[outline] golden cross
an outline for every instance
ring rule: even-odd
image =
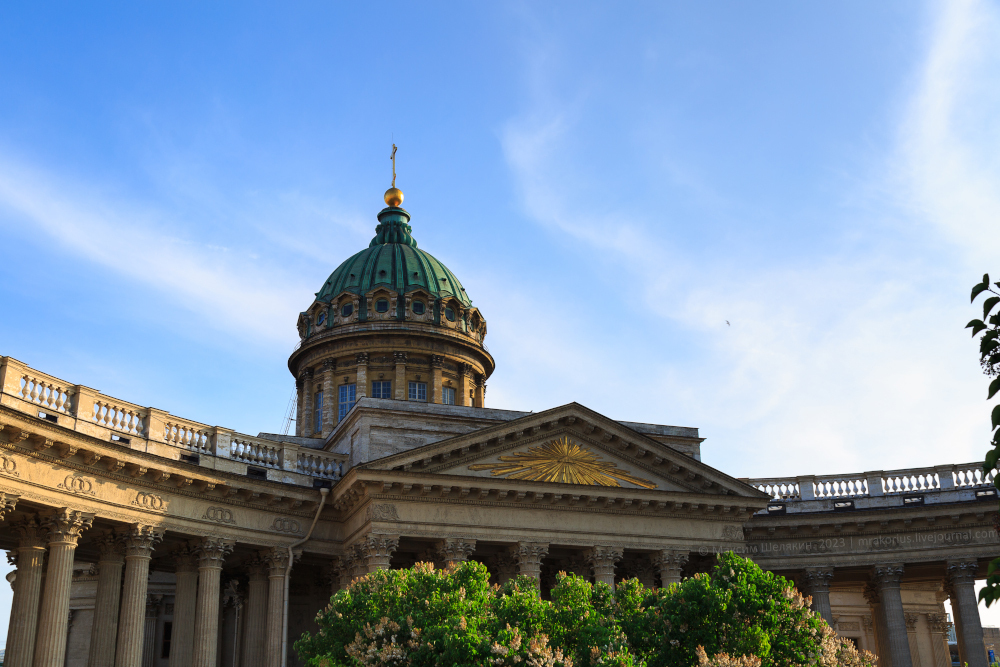
[[[397,146],[393,143],[392,148],[392,152],[390,158],[392,162],[392,185],[391,187],[395,188],[395,180],[396,176],[395,167],[395,155],[397,150]]]

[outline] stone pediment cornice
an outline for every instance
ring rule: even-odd
[[[692,493],[734,495],[755,500],[762,508],[767,499],[766,494],[691,457],[576,403],[570,404],[537,413],[362,464],[359,468],[366,470],[385,469],[408,472],[437,473],[450,468],[457,468],[484,457],[537,444],[566,433],[611,457],[621,459],[646,472]]]
[[[318,501],[314,490],[266,480],[253,480],[238,474],[209,469],[193,464],[158,456],[99,439],[16,411],[0,408],[0,449],[43,463],[126,484],[130,487],[164,491],[174,495],[186,496],[238,506],[278,510],[308,516]]]
[[[765,504],[761,500],[734,495],[703,494],[680,491],[551,483],[486,477],[459,477],[449,474],[353,468],[335,488],[330,503],[345,518],[367,499],[459,503],[583,511],[683,517],[744,522]]]

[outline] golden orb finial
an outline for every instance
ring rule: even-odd
[[[384,200],[388,207],[398,207],[402,203],[404,195],[398,188],[392,187],[384,193]]]

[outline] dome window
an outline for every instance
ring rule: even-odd
[[[347,303],[342,307],[341,312],[342,317],[348,317],[352,315],[353,311],[353,304]]]
[[[450,307],[445,307],[445,316],[448,321],[455,322],[455,314],[454,310]]]
[[[320,313],[317,319],[317,325],[323,325],[326,320],[327,314],[325,311]]]
[[[425,304],[421,301],[414,301],[412,305],[412,310],[414,314],[420,315],[424,314],[425,310]]]
[[[386,313],[389,309],[389,305],[388,300],[384,299],[378,299],[375,304],[375,308],[376,312],[382,313]]]

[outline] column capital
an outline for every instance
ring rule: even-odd
[[[455,563],[466,561],[476,549],[476,540],[468,538],[447,538],[436,543],[436,554],[438,558],[444,562],[446,566]]]
[[[962,559],[960,560],[950,560],[946,562],[946,566],[947,578],[951,584],[970,583],[974,584],[978,570],[978,561],[975,559]]]
[[[356,363],[360,365],[367,365],[369,362],[369,354],[366,352],[356,353]]]
[[[621,560],[623,556],[623,549],[618,547],[604,546],[596,546],[584,551],[584,560],[593,568],[604,567],[609,565],[613,568],[615,563]]]
[[[651,561],[654,567],[661,568],[668,566],[673,566],[679,569],[685,565],[689,559],[690,552],[687,550],[663,549],[651,554]]]
[[[34,515],[12,525],[12,529],[18,537],[18,542],[19,548],[35,548],[44,549],[47,545],[48,530],[41,518],[36,515]]]
[[[95,515],[67,508],[61,508],[45,516],[45,524],[48,529],[49,544],[66,544],[75,547],[84,531],[91,527]]]
[[[442,368],[443,364],[443,356],[439,355],[430,355],[430,363],[433,368]]]
[[[229,607],[237,609],[241,609],[244,605],[245,597],[240,589],[238,579],[230,579],[223,587],[222,599],[223,607]]]
[[[148,619],[153,618],[157,618],[159,613],[159,608],[164,596],[162,595],[157,595],[149,594],[146,598],[146,602],[145,617]]]
[[[108,529],[96,538],[99,551],[99,563],[122,563],[124,560],[125,550],[122,536]]]
[[[512,549],[515,558],[519,564],[527,562],[533,563],[542,559],[548,554],[549,547],[548,543],[522,542],[518,542]]]
[[[408,354],[404,351],[394,351],[393,354],[393,360],[395,364],[407,364]]]
[[[834,577],[834,568],[830,567],[811,567],[805,569],[803,576],[804,587],[809,591],[829,591],[829,581]]]
[[[126,558],[150,558],[155,544],[159,543],[163,538],[163,530],[155,527],[136,523],[131,525],[128,530],[123,536]]]
[[[15,508],[20,496],[15,494],[0,492],[0,521],[3,521],[7,513],[12,512]]]
[[[865,584],[863,591],[863,595],[866,601],[872,606],[879,604],[881,601],[878,588],[874,582],[870,581]]]
[[[899,588],[902,575],[904,571],[904,566],[900,563],[884,564],[874,566],[871,570],[871,577],[880,591],[889,588]]]
[[[213,537],[204,537],[201,541],[196,544],[194,550],[197,555],[199,564],[199,570],[204,569],[221,569],[224,558],[232,551],[234,546],[231,541]]]
[[[327,359],[322,362],[322,366],[325,372],[335,371],[337,367],[337,361],[332,359]]]
[[[928,624],[932,632],[945,634],[950,630],[952,623],[947,618],[947,614],[938,614],[930,613],[926,615]]]
[[[255,554],[243,564],[244,569],[250,581],[265,581],[268,577],[268,564],[259,554]]]
[[[175,572],[180,573],[185,572],[192,573],[196,573],[198,569],[198,556],[193,544],[189,543],[173,551],[173,557],[175,565]]]
[[[920,614],[916,613],[906,612],[904,615],[904,619],[907,631],[915,631],[917,624],[919,620]]]
[[[369,534],[362,538],[357,544],[360,555],[365,561],[369,572],[379,569],[388,569],[392,554],[399,545],[399,537],[395,535]]]
[[[276,546],[268,550],[259,552],[259,557],[268,569],[270,576],[285,576],[289,562],[288,555],[288,548],[280,546]]]

